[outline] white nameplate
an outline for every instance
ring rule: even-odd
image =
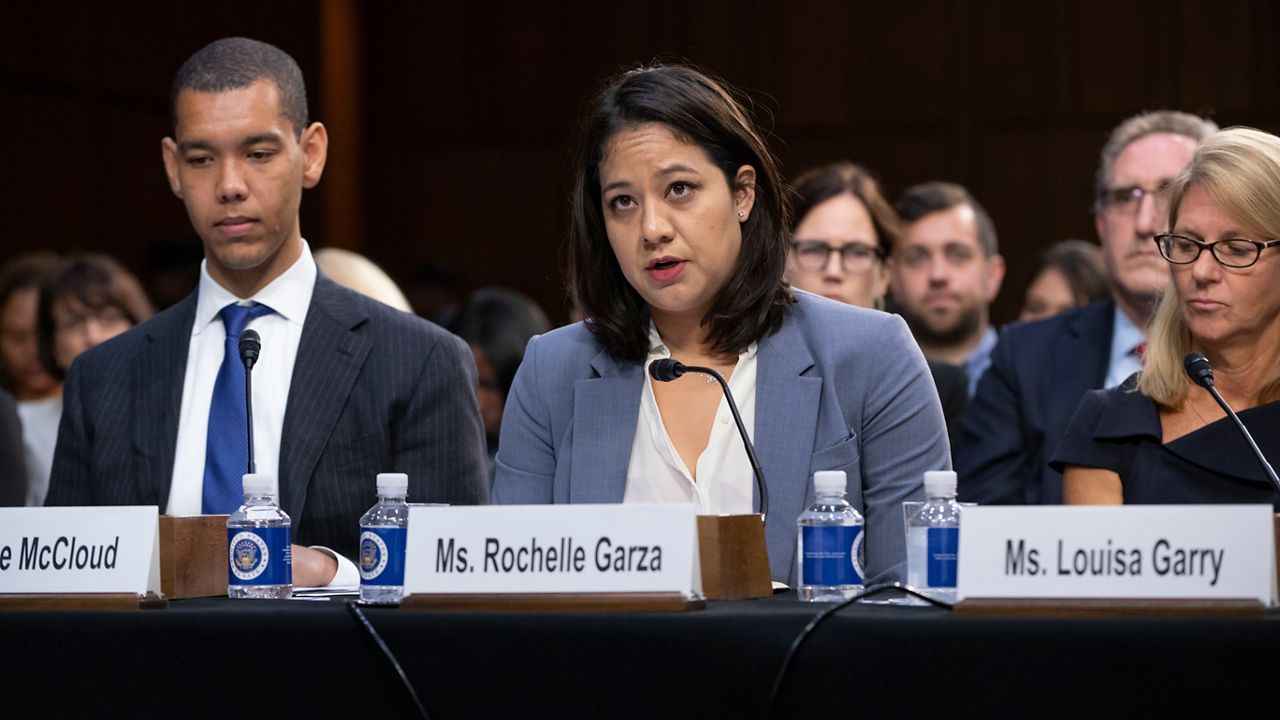
[[[677,592],[691,598],[702,595],[695,507],[691,504],[613,504],[603,505],[416,506],[410,508],[406,555],[405,594],[477,593],[560,593]]]
[[[1270,505],[1134,505],[1130,506],[1063,506],[973,507],[964,509],[959,544],[958,593],[962,598],[1212,599],[1256,599],[1269,606],[1276,596],[1273,511]]]
[[[160,593],[158,526],[158,509],[154,506],[0,508],[0,593]]]

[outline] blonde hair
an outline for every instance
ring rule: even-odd
[[[314,252],[314,259],[321,271],[336,283],[404,312],[412,313],[413,311],[406,297],[397,285],[380,267],[364,256],[348,250],[337,248],[323,248]]]
[[[1202,187],[1234,219],[1269,239],[1280,238],[1280,138],[1253,128],[1234,127],[1212,135],[1199,145],[1190,162],[1169,187],[1169,228],[1176,227],[1181,201],[1192,186]],[[1183,318],[1180,298],[1175,284],[1171,280],[1161,299],[1151,324],[1144,366],[1137,389],[1163,406],[1172,409],[1181,408],[1191,384],[1183,369],[1183,357],[1193,349],[1193,338]],[[1272,349],[1270,368],[1263,378],[1256,401],[1264,403],[1280,399],[1280,349]]]

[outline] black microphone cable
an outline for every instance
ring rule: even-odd
[[[714,369],[697,366],[688,366],[671,358],[659,358],[650,363],[649,374],[653,379],[663,382],[669,382],[683,376],[687,371],[709,375],[718,382],[729,407],[743,442],[754,476],[760,500],[760,512],[763,521],[767,521],[769,505],[768,493],[762,470],[732,394],[724,377]]]
[[[777,710],[788,674],[802,646],[809,640],[816,629],[835,613],[848,607],[861,599],[890,590],[899,590],[929,603],[928,604],[950,610],[954,604],[941,601],[922,593],[910,586],[895,581],[871,585],[847,599],[826,609],[813,618],[792,642],[776,675],[768,700],[766,718],[778,717]]]
[[[1246,441],[1276,491],[1280,494],[1280,479],[1271,465],[1259,448],[1251,434],[1237,415],[1216,389],[1211,365],[1205,356],[1198,352],[1192,352],[1184,357],[1184,369],[1189,378],[1196,384],[1206,389],[1233,422]]]
[[[423,720],[429,720],[429,716],[420,699],[398,660],[394,654],[360,608],[358,602],[349,599],[346,603],[348,609],[373,639],[382,653],[388,660],[404,686]]]
[[[254,457],[254,444],[251,381],[252,369],[259,356],[261,348],[260,335],[252,329],[245,329],[239,337],[238,346],[240,357],[245,369],[245,392],[247,439],[247,471],[250,475],[256,472],[256,465]]]

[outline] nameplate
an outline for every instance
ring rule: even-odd
[[[1271,605],[1275,594],[1275,544],[1271,506],[1265,505],[970,507],[963,511],[959,548],[958,593],[962,598],[1189,599],[1252,599]]]
[[[410,506],[405,579],[405,594],[469,594],[674,592],[692,598],[702,595],[695,508],[692,504],[613,504],[601,505]]]
[[[158,537],[158,509],[154,506],[104,507],[0,508],[0,594],[47,593],[160,593]]]

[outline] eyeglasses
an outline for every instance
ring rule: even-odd
[[[1150,189],[1139,186],[1133,186],[1105,189],[1101,191],[1100,196],[1103,205],[1106,210],[1121,215],[1131,215],[1136,213],[1141,205],[1143,198],[1150,196],[1156,209],[1161,211],[1166,205],[1168,182],[1163,182],[1155,188]]]
[[[1267,248],[1280,246],[1280,240],[1263,242],[1240,238],[1234,238],[1206,243],[1184,236],[1172,234],[1160,234],[1153,237],[1162,256],[1172,264],[1190,264],[1196,261],[1204,250],[1208,249],[1216,261],[1224,266],[1234,268],[1248,268],[1258,261],[1261,251]]]
[[[859,242],[849,242],[842,245],[831,245],[822,240],[802,240],[792,242],[791,245],[795,253],[797,265],[803,270],[812,271],[822,270],[827,264],[832,253],[838,253],[844,270],[849,273],[865,273],[871,270],[876,260],[884,258],[884,253],[879,247]]]

